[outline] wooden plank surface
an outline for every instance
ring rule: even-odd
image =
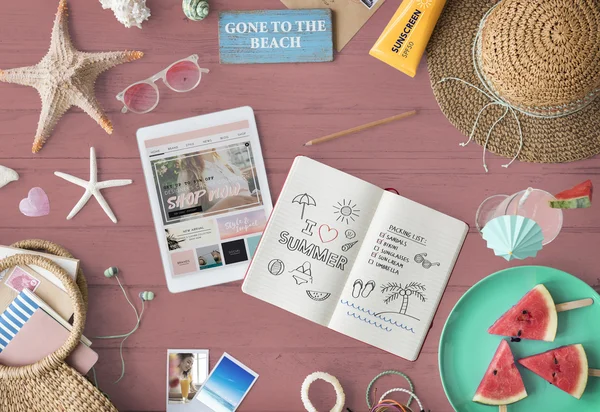
[[[80,110],[72,110],[63,118],[41,153],[33,156],[30,150],[40,110],[39,98],[33,89],[0,83],[0,164],[17,169],[22,180],[0,189],[0,244],[28,238],[44,238],[63,244],[79,257],[90,284],[90,308],[85,335],[124,333],[132,327],[135,320],[116,283],[101,274],[107,266],[119,266],[123,281],[133,296],[144,290],[154,290],[158,297],[148,305],[142,328],[125,343],[126,377],[117,386],[111,383],[120,373],[117,341],[95,341],[94,346],[101,356],[97,369],[100,384],[121,411],[164,411],[165,360],[167,348],[193,347],[210,349],[212,365],[225,350],[261,374],[259,380],[239,410],[250,412],[303,411],[298,392],[305,376],[319,369],[337,375],[346,390],[348,407],[354,411],[365,411],[364,390],[372,377],[386,368],[399,369],[411,375],[427,409],[439,412],[452,411],[444,395],[438,373],[437,348],[443,324],[454,304],[470,286],[490,273],[512,266],[526,264],[548,265],[574,274],[600,289],[596,255],[600,237],[599,208],[566,213],[564,231],[533,260],[510,264],[492,254],[475,230],[471,230],[418,361],[411,363],[309,322],[243,294],[239,282],[172,296],[166,290],[134,133],[139,127],[244,105],[255,108],[272,194],[277,198],[294,155],[304,154],[383,187],[396,187],[403,195],[472,224],[478,204],[488,195],[515,192],[532,185],[555,193],[588,178],[599,179],[600,165],[598,158],[565,165],[514,164],[508,170],[500,167],[506,160],[489,155],[490,174],[483,173],[480,146],[459,147],[464,138],[443,117],[432,95],[424,60],[414,80],[368,56],[368,51],[395,10],[396,2],[386,2],[355,38],[330,64],[219,65],[218,11],[283,8],[278,0],[213,0],[211,15],[203,22],[186,21],[179,1],[147,0],[153,14],[142,30],[125,28],[95,0],[70,0],[71,31],[76,46],[87,51],[137,49],[147,53],[142,60],[118,67],[99,77],[96,94],[116,127],[111,137]],[[36,0],[32,3],[0,2],[0,69],[35,64],[46,53],[57,1]],[[140,80],[193,53],[199,53],[201,65],[211,70],[197,90],[180,95],[159,84],[162,99],[154,112],[146,115],[122,114],[114,96],[131,83]],[[52,175],[57,170],[88,178],[90,145],[96,147],[101,179],[132,178],[134,185],[103,192],[120,221],[114,226],[93,200],[71,222],[64,219],[82,193],[81,189]],[[312,148],[301,146],[310,139],[413,109],[419,110],[418,116]],[[18,212],[18,203],[34,185],[44,188],[50,197],[51,214],[43,218],[26,218]],[[315,384],[310,394],[319,410],[330,410],[334,397],[328,384]],[[381,390],[400,383],[392,378],[381,383]]]

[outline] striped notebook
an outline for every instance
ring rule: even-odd
[[[0,316],[0,353],[4,350],[16,335],[39,307],[34,301],[27,296],[25,292],[21,292],[9,306]]]
[[[69,337],[69,328],[64,326],[44,311],[44,302],[26,288],[14,300],[0,316],[0,365],[16,367],[33,364],[61,348]],[[65,362],[84,376],[98,360],[98,354],[83,343],[79,343],[65,361]]]

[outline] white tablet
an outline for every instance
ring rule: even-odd
[[[242,279],[273,208],[253,110],[249,107],[244,107],[138,129],[137,138],[168,289],[175,293]]]

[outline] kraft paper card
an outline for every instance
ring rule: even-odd
[[[284,5],[291,9],[307,9],[328,8],[332,10],[333,17],[334,39],[334,46],[338,52],[342,50],[370,18],[381,6],[385,0],[379,0],[369,9],[359,0],[281,0]]]

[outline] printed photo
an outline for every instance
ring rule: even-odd
[[[167,225],[198,217],[211,216],[263,205],[250,142],[231,145],[216,149],[190,153],[153,161],[152,165],[162,213],[163,223]]]
[[[17,266],[13,270],[7,279],[5,283],[7,286],[19,293],[26,289],[30,290],[31,292],[35,292],[40,283],[41,282],[29,273]]]
[[[198,411],[228,412],[232,412],[236,410],[259,376],[254,372],[226,353],[225,353],[213,370],[199,392],[194,402],[200,402],[201,406]]]
[[[167,362],[167,412],[189,411],[191,412],[195,411],[194,404],[190,403],[198,393],[198,391],[207,378],[209,366],[209,350],[169,350]]]
[[[360,0],[364,5],[370,9],[377,3],[377,0]]]
[[[213,268],[223,266],[223,261],[219,246],[219,244],[215,245],[204,247],[196,249],[198,264],[200,270],[204,270]]]

